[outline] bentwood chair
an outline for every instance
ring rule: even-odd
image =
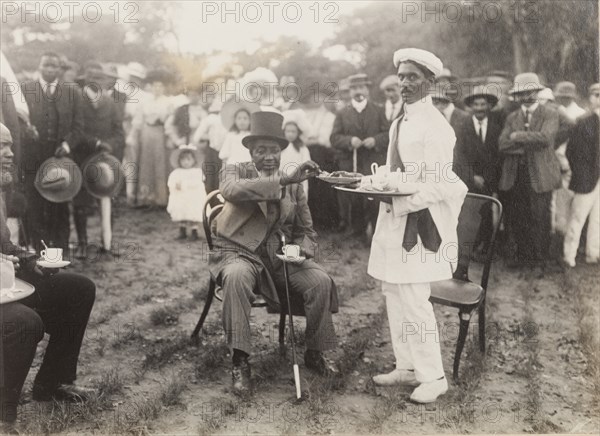
[[[453,377],[456,382],[458,378],[460,359],[466,340],[471,318],[474,312],[478,311],[479,345],[481,353],[485,352],[485,314],[486,298],[489,276],[494,256],[495,242],[502,216],[502,204],[495,198],[483,195],[469,193],[466,197],[459,216],[457,229],[459,246],[458,251],[458,264],[457,269],[452,279],[431,283],[431,293],[430,302],[457,308],[459,317],[459,331],[453,365]],[[472,282],[469,278],[469,270],[472,258],[483,247],[483,268],[480,284]]]
[[[211,253],[214,249],[211,230],[211,227],[214,220],[222,210],[224,205],[224,200],[219,190],[215,190],[207,196],[203,209],[203,226],[207,243]],[[222,302],[220,282],[211,274],[209,280],[208,291],[202,312],[196,326],[191,335],[191,339],[196,339],[200,332],[211,307],[212,303],[215,298]],[[282,349],[284,348],[286,320],[287,311],[282,310],[280,314],[279,331],[279,344]],[[252,307],[267,307],[267,303],[263,299],[258,299],[252,303]]]

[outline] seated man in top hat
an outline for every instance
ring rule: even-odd
[[[288,144],[282,133],[283,116],[270,112],[257,112],[251,115],[251,134],[243,139],[243,143],[250,151],[252,162],[226,166],[221,172],[220,191],[225,200],[224,208],[213,224],[214,249],[209,258],[209,268],[223,289],[223,324],[233,359],[233,385],[236,392],[250,392],[250,368],[248,357],[251,351],[250,313],[251,305],[259,292],[272,309],[286,310],[285,283],[283,264],[275,255],[280,246],[281,234],[289,244],[297,244],[307,259],[300,263],[289,265],[289,282],[293,314],[305,314],[307,320],[305,364],[307,368],[325,375],[329,370],[321,352],[334,348],[337,342],[331,315],[338,310],[337,293],[332,279],[313,259],[317,247],[310,213],[301,182],[318,174],[318,165],[311,161],[301,164],[294,173],[287,176],[279,172],[281,149]]]
[[[22,300],[0,305],[0,422],[4,428],[12,426],[16,418],[20,393],[35,353],[35,345],[42,339],[44,331],[50,335],[42,363],[35,378],[33,386],[33,399],[37,401],[62,400],[85,400],[92,394],[92,390],[74,384],[80,349],[95,298],[95,283],[82,275],[60,272],[53,268],[41,270],[36,266],[36,256],[12,244],[6,222],[4,201],[0,195],[0,255],[3,261],[7,260],[13,262],[18,278],[34,286],[36,292]],[[0,189],[12,184],[12,138],[7,128],[0,123]]]

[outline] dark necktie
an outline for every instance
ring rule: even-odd
[[[526,111],[526,122],[525,127],[527,131],[530,129],[530,125],[531,117],[532,115],[530,110],[528,108]]]
[[[425,209],[408,214],[402,246],[405,250],[409,251],[417,245],[418,241],[418,236],[420,236],[424,247],[430,251],[437,252],[441,244],[441,238],[437,228],[429,210]],[[396,140],[391,145],[390,170],[394,172],[399,169],[405,173],[405,167],[399,153]],[[396,126],[396,131],[393,137],[397,140],[400,127],[404,117],[404,105],[398,117],[399,120]]]
[[[478,132],[478,134],[481,144],[484,144],[483,129],[482,121],[479,121]]]

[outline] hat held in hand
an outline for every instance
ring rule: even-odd
[[[42,197],[51,202],[58,203],[62,203],[72,200],[77,194],[81,188],[82,184],[82,175],[80,169],[74,161],[66,157],[56,158],[58,157],[51,157],[42,163],[36,174],[34,185]]]
[[[91,156],[83,165],[83,182],[85,187],[91,195],[97,198],[112,197],[116,195],[120,190],[124,182],[125,176],[120,161],[113,156],[105,152],[101,152]]]

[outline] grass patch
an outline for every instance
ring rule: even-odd
[[[150,320],[153,326],[169,326],[178,324],[180,310],[178,306],[170,305],[168,306],[162,306],[158,308],[152,310],[150,314]]]
[[[147,349],[142,367],[146,369],[154,369],[161,368],[165,365],[172,362],[176,359],[183,358],[188,350],[191,349],[190,341],[187,335],[181,332],[171,339],[159,339],[153,343],[147,344]]]

